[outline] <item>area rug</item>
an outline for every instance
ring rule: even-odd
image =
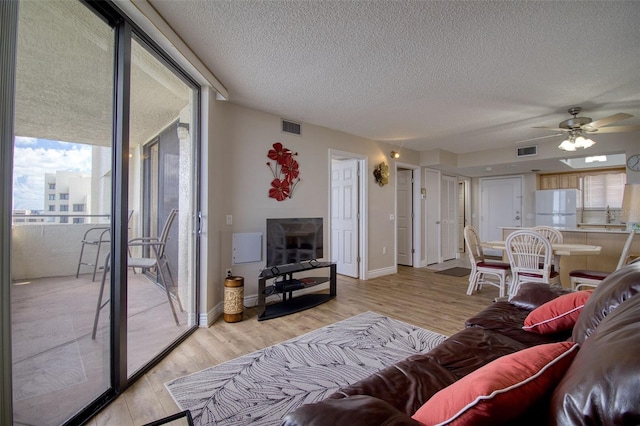
[[[455,267],[451,268],[435,272],[438,274],[448,275],[449,276],[462,277],[470,274],[471,270],[469,268],[459,267]]]
[[[169,382],[165,385],[181,410],[191,410],[195,425],[279,425],[283,416],[304,404],[322,400],[342,387],[352,384],[385,367],[412,355],[426,352],[444,340],[445,336],[372,312],[367,312],[281,343]]]

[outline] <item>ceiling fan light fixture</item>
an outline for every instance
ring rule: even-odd
[[[580,130],[572,130],[569,135],[558,147],[560,149],[566,151],[574,151],[578,148],[586,149],[594,145],[595,143],[594,141],[588,138],[585,138]]]
[[[576,151],[576,147],[574,143],[574,142],[569,139],[565,139],[558,147],[558,148],[564,151]]]
[[[583,148],[588,148],[594,145],[595,145],[596,142],[590,139],[591,138],[586,138],[583,143]]]
[[[576,148],[586,148],[585,143],[586,139],[581,135],[578,135],[575,139],[574,143]]]

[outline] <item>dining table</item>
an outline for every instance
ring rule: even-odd
[[[552,250],[554,258],[554,265],[557,265],[557,271],[560,272],[560,256],[572,256],[599,255],[602,248],[601,246],[584,244],[564,243],[552,243]],[[494,250],[506,251],[506,241],[491,241],[481,242],[481,247]]]

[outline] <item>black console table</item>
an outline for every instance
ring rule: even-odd
[[[326,262],[310,261],[300,263],[268,268],[262,271],[259,278],[258,299],[258,321],[275,318],[308,309],[326,302],[336,297],[336,264]],[[294,297],[294,291],[313,287],[329,281],[329,293],[306,294]],[[317,277],[306,277],[296,278],[293,274],[314,270],[327,271],[327,267],[329,274]],[[281,294],[282,302],[266,305],[266,297],[274,294]],[[273,284],[267,286],[267,281],[274,279]]]

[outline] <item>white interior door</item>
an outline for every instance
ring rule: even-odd
[[[502,240],[502,230],[498,227],[518,227],[522,226],[522,177],[518,176],[517,177],[493,178],[480,179],[480,225],[479,230],[481,240],[487,241],[494,240]],[[502,253],[499,251],[489,253],[500,256]]]
[[[427,264],[434,264],[439,262],[440,256],[440,172],[439,171],[425,169],[425,187],[426,191],[425,204],[425,238],[426,254],[425,258]]]
[[[458,201],[458,197],[457,178],[450,176],[442,176],[441,185],[441,243],[442,257],[443,261],[455,259],[457,254],[457,210],[456,206]]]
[[[412,170],[405,169],[397,170],[397,219],[396,223],[397,229],[397,265],[413,266],[413,209],[412,196],[413,174]]]
[[[358,278],[358,160],[343,160],[341,161],[332,161],[331,221],[331,261],[336,264],[336,271],[340,274]]]
[[[466,188],[467,182],[461,179],[458,183],[458,206],[457,219],[458,253],[465,253],[464,228],[467,224],[466,206],[466,196],[467,190]]]

